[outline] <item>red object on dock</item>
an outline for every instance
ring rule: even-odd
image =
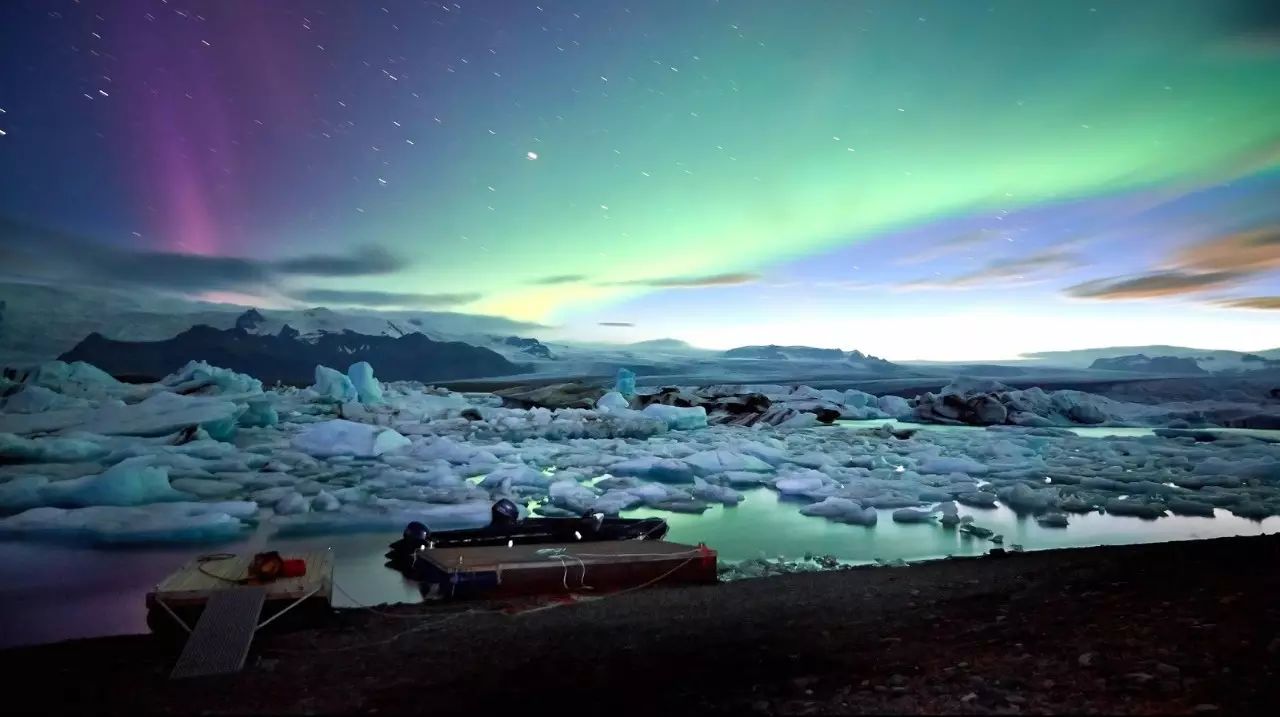
[[[282,561],[281,577],[288,578],[306,576],[306,564],[304,559],[287,559]]]

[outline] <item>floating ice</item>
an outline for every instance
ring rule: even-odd
[[[226,369],[212,366],[205,361],[190,361],[180,369],[161,380],[159,384],[172,392],[184,395],[208,395],[231,396],[257,394],[263,393],[263,385],[258,379]]]
[[[94,460],[102,457],[108,453],[108,449],[102,444],[88,440],[50,437],[29,439],[6,433],[0,433],[0,463],[36,463],[77,462]]]
[[[629,409],[629,400],[621,393],[617,391],[612,391],[603,395],[596,403],[597,409],[603,412],[608,412],[623,409]]]
[[[766,472],[774,469],[771,465],[752,455],[721,449],[696,453],[684,457],[683,461],[690,466],[700,475],[707,475],[729,471],[738,472]]]
[[[293,447],[317,458],[326,458],[336,456],[350,456],[358,458],[373,458],[411,445],[410,440],[394,430],[377,426],[336,419],[308,426],[292,440]]]
[[[614,391],[628,399],[635,396],[636,392],[636,376],[634,372],[626,368],[619,368],[617,374]]]
[[[317,365],[315,371],[315,383],[311,388],[321,399],[337,403],[346,403],[358,400],[358,394],[355,387],[349,378],[336,370],[322,365]]]
[[[866,526],[874,526],[877,522],[878,514],[874,508],[866,507],[850,499],[838,497],[828,497],[819,502],[803,506],[800,510],[803,515],[825,517],[834,521]]]
[[[739,492],[730,488],[710,483],[700,478],[695,478],[691,493],[693,497],[711,502],[721,503],[727,505],[736,505],[740,503],[744,496]]]
[[[177,502],[131,507],[97,506],[69,510],[50,507],[38,507],[0,520],[0,536],[12,538],[63,539],[102,544],[141,544],[224,541],[238,537],[248,525],[245,521],[257,513],[257,505],[251,502],[234,501],[206,503]]]
[[[85,506],[133,506],[164,501],[182,500],[187,495],[170,487],[167,468],[154,465],[153,459],[149,456],[126,459],[99,474],[50,483],[41,488],[40,495],[45,505],[78,507]]]
[[[903,523],[917,523],[932,522],[935,516],[932,511],[919,510],[910,508],[902,508],[892,512],[892,518],[894,522]]]
[[[22,435],[58,432],[73,428],[79,431],[103,435],[151,436],[165,436],[187,428],[199,426],[219,440],[229,439],[235,432],[237,418],[246,409],[231,402],[215,398],[183,396],[162,391],[135,405],[109,404],[97,409],[79,409],[53,410],[35,414],[0,414],[0,431]]]
[[[381,386],[374,376],[373,367],[368,362],[362,361],[353,364],[349,367],[347,375],[357,394],[358,400],[365,404],[377,404],[383,402],[383,392]]]
[[[707,417],[705,409],[699,406],[685,408],[660,404],[650,404],[641,411],[647,417],[658,419],[666,423],[669,428],[675,430],[689,430],[707,427]]]
[[[0,410],[7,413],[37,413],[53,410],[89,408],[92,404],[88,400],[66,396],[39,385],[32,384],[26,386],[19,391],[0,402]]]

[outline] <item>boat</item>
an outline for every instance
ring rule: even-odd
[[[602,514],[589,512],[580,517],[560,518],[520,518],[517,506],[509,499],[501,499],[491,508],[491,524],[481,528],[433,532],[423,523],[415,521],[408,524],[401,538],[390,544],[387,566],[399,570],[415,580],[419,561],[414,560],[420,551],[442,548],[484,547],[637,540],[658,541],[665,537],[669,529],[667,522],[660,518],[631,519],[606,517]]]

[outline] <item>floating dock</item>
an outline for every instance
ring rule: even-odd
[[[427,563],[426,582],[438,584],[442,595],[448,597],[507,597],[585,592],[601,594],[661,584],[690,584],[717,582],[717,553],[704,545],[694,546],[663,541],[629,540],[483,547],[428,548],[418,552],[416,559]]]
[[[165,579],[146,595],[148,623],[154,631],[168,631],[177,626],[177,622],[167,613],[172,612],[188,625],[194,624],[214,595],[236,589],[247,575],[253,556],[237,554],[224,559],[194,559]],[[306,574],[297,577],[279,578],[261,585],[265,592],[261,615],[267,619],[300,601],[305,604],[295,611],[320,605],[326,608],[331,606],[334,562],[331,550],[324,549],[305,553],[281,555],[285,559],[303,559],[306,565]]]

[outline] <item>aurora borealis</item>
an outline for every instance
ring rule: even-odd
[[[1161,343],[1250,350],[1280,346],[1280,16],[1269,0],[805,1],[364,2],[121,0],[16,0],[0,6],[0,215],[17,227],[36,227],[142,260],[181,254],[166,282],[137,280],[139,288],[274,306],[308,304],[438,308],[540,321],[556,338],[619,341],[672,337],[709,347],[772,342],[856,348],[897,359],[1008,358],[1022,352],[1114,344]],[[224,271],[229,257],[268,269]],[[0,248],[29,240],[11,227]]]

